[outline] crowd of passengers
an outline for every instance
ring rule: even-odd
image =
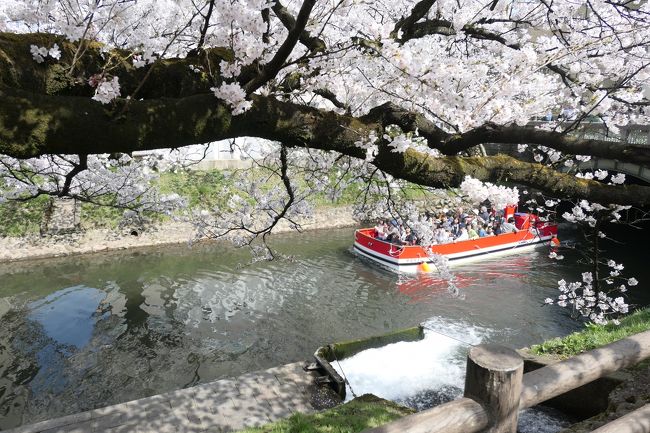
[[[436,215],[427,215],[432,224],[433,234],[432,244],[442,244],[466,240],[477,239],[482,237],[498,235],[504,233],[518,232],[512,216],[506,222],[503,211],[488,210],[486,206],[482,206],[477,214],[469,214],[464,212],[463,208],[459,208],[455,211],[441,212]],[[389,223],[380,219],[374,229],[375,238],[399,245],[420,245],[418,234],[413,232],[408,226],[405,227],[394,220]]]

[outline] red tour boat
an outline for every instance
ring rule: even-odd
[[[444,256],[452,264],[501,255],[518,253],[544,244],[557,243],[557,224],[540,221],[536,215],[524,213],[514,213],[514,207],[508,207],[505,214],[506,220],[510,215],[515,217],[515,225],[519,231],[474,239],[429,246],[431,254]],[[426,252],[426,247],[418,245],[398,245],[376,238],[374,228],[355,230],[354,251],[361,256],[371,260],[380,265],[394,271],[401,272],[428,272],[436,268],[432,264],[436,261]]]

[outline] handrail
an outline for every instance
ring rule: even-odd
[[[413,414],[396,420],[388,424],[364,431],[364,433],[430,433],[434,432],[455,433],[464,433],[477,432],[489,426],[489,418],[486,412],[480,404],[469,398],[462,398],[439,405],[431,409]]]
[[[503,387],[518,389],[511,381],[505,380],[498,362],[485,362],[491,350],[495,360],[499,359],[499,350],[506,351],[511,349],[490,345],[473,346],[468,357],[468,370],[471,366],[473,374],[467,374],[465,388],[465,397],[366,431],[366,433],[471,433],[482,431],[493,433],[514,433],[517,429],[512,427],[512,420],[498,414],[504,405],[521,409],[531,407],[581,386],[620,369],[628,367],[650,357],[650,331],[645,331],[579,355],[525,374],[521,380],[521,392],[504,399]],[[650,404],[598,429],[593,433],[650,433]],[[470,390],[483,387],[490,395],[478,396]],[[486,373],[476,374],[476,364],[484,369]],[[621,425],[633,425],[634,429],[622,430]],[[495,399],[500,399],[495,407]]]
[[[607,345],[528,373],[524,375],[522,394],[520,400],[520,409],[531,407],[616,371],[633,365],[650,357],[650,331],[645,331]]]
[[[591,432],[592,433],[642,433],[650,431],[650,404],[646,404],[640,408],[621,417]]]

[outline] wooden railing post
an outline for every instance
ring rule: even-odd
[[[480,403],[486,410],[490,419],[490,426],[483,432],[490,433],[516,433],[523,374],[523,359],[515,350],[492,344],[484,344],[472,348],[469,353],[467,363],[467,369],[464,395]]]

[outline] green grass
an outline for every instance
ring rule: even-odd
[[[0,236],[26,236],[24,235],[39,233],[40,229],[40,225],[46,209],[49,198],[44,196],[39,197],[25,202],[7,202],[0,205]]]
[[[565,337],[552,339],[540,344],[531,347],[532,352],[538,355],[552,355],[565,358],[602,346],[634,334],[650,330],[650,308],[645,308],[637,311],[629,316],[622,319],[620,325],[609,324],[605,325],[588,324],[585,330],[573,333]]]
[[[217,206],[225,202],[228,197],[224,194],[223,189],[225,188],[229,189],[233,188],[231,180],[221,170],[212,170],[208,171],[182,171],[175,173],[169,172],[162,173],[158,181],[158,187],[162,193],[176,193],[183,197],[187,198],[191,207],[198,206],[205,208]]]
[[[99,206],[87,203],[82,203],[80,209],[80,220],[82,227],[105,228],[113,229],[117,228],[124,211],[116,208],[105,206]]]
[[[325,411],[308,415],[300,414],[295,414],[288,418],[261,427],[245,429],[240,433],[351,433],[360,432],[366,429],[379,426],[414,412],[413,410],[368,394],[357,398],[347,403]]]

